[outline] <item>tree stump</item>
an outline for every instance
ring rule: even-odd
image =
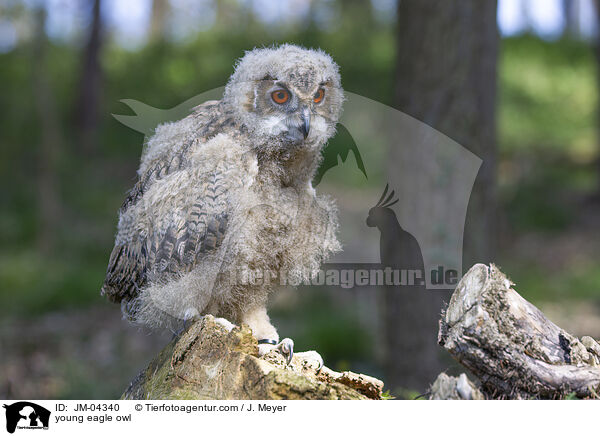
[[[584,398],[596,398],[600,388],[600,345],[590,337],[576,338],[547,319],[541,311],[523,298],[512,288],[513,284],[496,266],[477,264],[471,268],[458,285],[440,322],[438,341],[457,360],[479,378],[481,389],[488,398],[563,398],[569,394]]]
[[[294,356],[289,367],[279,352],[273,351],[262,357],[258,358],[258,344],[248,326],[235,327],[230,333],[211,316],[207,316],[189,327],[180,337],[175,338],[131,383],[121,399],[203,399],[207,400],[224,399],[274,400],[285,399],[382,399],[383,382],[369,376],[348,372],[338,373],[324,366],[319,372],[307,361]]]

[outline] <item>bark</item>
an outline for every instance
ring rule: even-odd
[[[247,325],[228,332],[210,316],[206,316],[169,344],[132,382],[121,398],[126,399],[260,399],[264,400],[293,399],[382,399],[383,382],[369,376],[348,372],[338,373],[326,367],[317,372],[309,363],[295,356],[290,366],[286,366],[283,357],[275,350],[261,358],[258,357],[258,344]]]
[[[494,249],[494,219],[496,212],[495,178],[496,152],[495,110],[496,96],[496,65],[498,42],[495,1],[465,0],[440,1],[436,0],[400,0],[398,4],[395,106],[400,110],[424,122],[447,135],[483,159],[483,165],[479,172],[467,214],[464,264],[491,260]],[[388,289],[385,294],[383,311],[386,327],[386,381],[390,386],[416,389],[423,392],[434,377],[445,366],[434,339],[440,310],[449,293],[437,292],[398,292],[394,289]],[[414,151],[395,145],[388,152],[388,177],[391,186],[413,186],[409,171],[403,171],[402,166],[409,166],[412,159],[417,158],[425,164],[432,158],[424,153],[414,157]],[[421,196],[436,204],[436,197],[442,189],[415,187]],[[437,222],[445,222],[444,210],[431,208]],[[410,208],[410,201],[400,198],[400,203]],[[395,253],[389,253],[384,257],[393,258]]]
[[[541,311],[523,298],[512,288],[513,283],[493,265],[476,264],[461,280],[440,323],[438,342],[457,360],[479,378],[482,392],[489,398],[562,398],[571,394],[581,397],[596,397],[600,389],[600,345],[590,337],[576,338],[547,319]]]

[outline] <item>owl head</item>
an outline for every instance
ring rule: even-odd
[[[237,62],[235,70],[226,86],[224,101],[234,113],[239,122],[247,129],[250,137],[257,146],[288,149],[296,147],[320,148],[334,134],[344,98],[337,66],[329,55],[320,50],[307,49],[292,45],[285,44],[277,47],[256,49],[248,52]]]

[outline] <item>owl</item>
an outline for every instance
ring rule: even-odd
[[[275,348],[290,361],[293,354],[293,341],[288,338],[281,340],[267,313],[268,296],[282,286],[298,284],[313,277],[324,260],[341,249],[336,234],[338,224],[335,204],[332,199],[316,194],[311,182],[321,161],[324,144],[334,135],[344,99],[338,67],[328,54],[322,51],[285,44],[277,47],[255,49],[246,53],[237,63],[221,100],[207,102],[195,108],[189,116],[176,122],[160,125],[144,146],[137,180],[119,211],[118,229],[101,293],[121,306],[124,316],[132,322],[177,331],[185,321],[211,314],[229,329],[242,323],[249,325],[258,341],[261,356]],[[309,352],[314,359],[321,359],[315,352]]]

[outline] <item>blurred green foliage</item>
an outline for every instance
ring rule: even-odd
[[[581,263],[577,265],[571,265],[567,268],[550,270],[533,261],[524,261],[518,258],[505,263],[504,271],[510,271],[510,278],[517,284],[515,289],[527,298],[533,301],[543,301],[566,302],[578,299],[590,301],[600,301],[599,288],[600,290],[600,271],[596,260]]]
[[[498,116],[499,154],[499,178],[501,199],[510,227],[516,231],[558,231],[567,229],[576,217],[575,209],[581,197],[592,194],[598,185],[598,176],[595,164],[598,154],[597,132],[598,128],[597,108],[598,96],[595,58],[590,44],[583,41],[566,38],[553,42],[547,42],[531,36],[503,39],[499,71],[500,76]]]
[[[565,38],[552,43],[530,36],[504,39],[500,62],[499,138],[502,154],[523,152],[544,154],[549,151],[557,151],[580,162],[587,162],[597,154],[596,128],[596,110],[598,98],[595,60],[591,46],[583,41]]]

